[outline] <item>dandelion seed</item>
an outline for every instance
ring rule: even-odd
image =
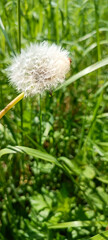
[[[49,46],[47,42],[42,42],[44,43],[36,44],[31,44],[26,50],[22,50],[21,54],[13,58],[11,66],[8,69],[9,80],[12,85],[16,87],[17,90],[25,93],[25,97],[26,96],[32,95],[31,96],[38,94],[36,93],[42,94],[44,91],[49,90],[49,91],[55,88],[64,81],[66,75],[70,68],[70,60],[68,56],[68,52],[60,47],[54,44],[50,45]]]
[[[14,57],[11,64],[8,68],[7,71],[11,85],[16,87],[17,91],[22,92],[18,97],[17,97],[3,109],[0,113],[0,118],[2,118],[6,113],[10,109],[25,96],[33,96],[39,93],[40,94],[47,90],[51,91],[64,81],[65,77],[68,72],[70,68],[70,59],[68,56],[68,52],[55,44],[49,45],[45,42],[38,44],[31,44],[26,50],[22,50],[21,54]]]

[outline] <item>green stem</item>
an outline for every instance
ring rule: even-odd
[[[42,117],[41,104],[41,94],[40,97],[39,102],[40,100],[39,104],[40,108],[39,110],[39,114],[40,126],[40,139],[39,142],[41,146],[41,142],[42,138],[41,140],[42,132]]]
[[[99,10],[98,12],[99,4],[99,0],[94,0],[95,14],[96,29],[97,44],[97,57],[99,62],[101,59],[101,52],[100,43],[99,28]]]
[[[56,39],[58,45],[59,43],[59,1],[57,0],[56,14]]]
[[[21,22],[20,9],[20,0],[17,0],[18,16],[18,52],[21,53]]]
[[[91,123],[91,124],[88,135],[89,139],[92,137],[96,122],[96,119],[100,105],[102,101],[103,95],[103,91],[102,91],[97,100],[97,102],[93,113],[93,117]]]

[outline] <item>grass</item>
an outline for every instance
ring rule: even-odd
[[[0,97],[0,105],[1,109],[19,94],[9,85],[5,69],[9,65],[11,57],[19,52],[21,48],[25,48],[31,42],[40,42],[45,40],[51,43],[55,42],[68,50],[72,59],[71,70],[64,84],[51,94],[45,93],[39,101],[39,95],[29,99],[23,100],[23,107],[19,103],[2,118],[0,124],[0,191],[0,240],[33,240],[37,239],[52,240],[63,240],[67,239],[84,240],[91,239],[96,240],[107,239],[108,235],[107,227],[108,225],[108,175],[108,104],[107,83],[108,75],[107,71],[108,65],[108,54],[107,50],[108,40],[107,0],[99,1],[70,0],[50,1],[46,0],[30,1],[8,1],[0,0],[0,7]]]

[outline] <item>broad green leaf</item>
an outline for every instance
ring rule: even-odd
[[[41,194],[37,194],[39,195],[33,196],[31,197],[30,200],[32,206],[34,210],[36,210],[38,212],[46,208],[48,208],[47,202],[46,202],[44,198]]]
[[[94,236],[95,237],[90,238],[90,240],[108,240],[108,231],[103,231],[105,232],[101,232],[101,233]]]
[[[108,65],[108,58],[106,58],[100,61],[95,63],[96,64],[91,65],[88,67],[84,69],[78,73],[71,77],[57,88],[55,91],[56,91],[62,88],[63,87],[65,87],[69,85],[82,77],[85,76],[90,73],[94,71],[107,65]]]
[[[91,179],[93,179],[95,177],[95,173],[96,174],[94,169],[92,169],[94,168],[90,166],[86,166],[85,171],[84,169],[83,174],[86,178]]]

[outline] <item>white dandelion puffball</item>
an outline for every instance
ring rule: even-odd
[[[47,42],[43,42],[39,44],[31,44],[26,50],[22,50],[21,54],[20,54],[16,56],[12,59],[12,64],[8,67],[7,71],[8,69],[9,80],[12,85],[15,86],[18,91],[22,91],[25,93],[25,97],[30,95],[32,96],[38,93],[41,94],[46,90],[50,90],[55,88],[61,83],[64,81],[66,75],[70,68],[70,61],[68,56],[68,52],[60,47],[54,44],[50,45],[49,46]]]

